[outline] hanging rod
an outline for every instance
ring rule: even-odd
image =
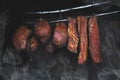
[[[95,16],[103,16],[107,15],[120,13],[120,10],[116,10],[118,11],[107,12],[105,13],[95,14]],[[63,22],[67,22],[69,20],[67,19],[60,19],[58,20],[50,21],[50,23],[52,23]],[[27,22],[27,24],[34,24],[36,22]],[[91,17],[92,16],[87,16],[87,18]]]
[[[95,14],[95,16],[103,16],[113,14],[120,13],[120,9],[119,11],[114,11],[105,13]],[[60,20],[50,21],[50,23],[62,22],[63,21],[64,22],[69,20],[67,19],[62,19]],[[92,16],[87,16],[88,18]]]
[[[67,12],[68,11],[81,9],[88,8],[93,6],[97,6],[107,4],[108,4],[112,1],[108,1],[104,2],[98,3],[93,4],[95,5],[91,4],[83,6],[75,7],[66,9],[56,10],[52,11],[48,11],[36,12],[27,12],[23,14],[42,14],[40,15],[45,14],[58,13],[61,11],[62,12]]]

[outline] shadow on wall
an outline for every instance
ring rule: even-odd
[[[86,64],[82,65],[78,65],[74,54],[71,54],[67,51],[63,49],[55,52],[54,54],[49,54],[45,52],[41,49],[35,53],[32,57],[33,57],[34,61],[26,65],[20,67],[20,66],[17,67],[14,65],[22,63],[21,61],[21,57],[17,55],[9,48],[7,48],[4,55],[3,56],[4,62],[7,63],[6,65],[2,66],[0,66],[0,80],[119,80],[120,78],[120,62],[119,64],[120,58],[120,35],[120,18],[119,20],[120,14],[115,14],[117,15],[112,15],[100,17],[98,17],[99,30],[100,32],[101,45],[103,57],[104,59],[102,64],[97,65],[93,63],[89,60]],[[1,26],[3,27],[7,24],[5,22],[3,25],[3,21]],[[3,35],[2,38],[0,39],[3,39]],[[2,19],[1,20],[2,22]],[[13,65],[10,65],[11,64]]]

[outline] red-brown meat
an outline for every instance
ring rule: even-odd
[[[87,59],[88,49],[88,41],[87,28],[87,18],[83,16],[78,16],[77,20],[78,26],[78,33],[80,41],[80,47],[79,45],[80,49],[80,52],[78,58],[78,63],[81,64],[85,63]]]
[[[27,39],[31,32],[31,30],[30,30],[25,26],[20,26],[16,31],[13,37],[13,41],[14,47],[18,50],[22,50],[26,48],[26,45]]]
[[[65,23],[61,22],[62,23],[56,23],[55,31],[53,37],[53,43],[59,47],[61,47],[65,46],[67,39],[68,35],[67,34],[67,25],[66,27]]]
[[[27,42],[27,49],[32,52],[38,49],[39,44],[38,40],[36,36],[33,36],[29,38]]]
[[[72,52],[73,53],[77,53],[78,42],[79,42],[77,31],[76,23],[76,19],[71,18],[67,18],[69,19],[68,28],[68,47],[67,45],[68,50]]]
[[[51,40],[46,46],[46,51],[49,53],[53,53],[55,50],[55,48]]]
[[[51,28],[49,22],[43,19],[39,19],[41,20],[36,24],[35,28],[35,32],[39,37],[42,43],[45,44],[49,39],[51,35]]]
[[[89,45],[92,58],[95,63],[103,62],[102,61],[101,53],[100,44],[99,31],[98,29],[97,18],[94,16],[90,18],[89,21]]]

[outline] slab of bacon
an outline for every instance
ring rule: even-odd
[[[85,63],[87,59],[88,51],[88,40],[87,27],[87,18],[84,16],[78,16],[77,19],[78,29],[78,33],[80,41],[80,47],[79,45],[80,51],[78,58],[78,63],[81,64]]]
[[[76,19],[72,18],[68,18],[69,22],[68,23],[68,45],[67,46],[68,50],[72,52],[73,53],[77,53],[78,42],[79,42],[78,36],[76,23]]]
[[[89,24],[88,22],[89,26],[89,46],[91,55],[94,62],[94,63],[98,63],[102,62],[102,57],[101,53],[100,44],[99,32],[98,28],[97,19],[94,15],[93,18],[92,16],[89,20]]]

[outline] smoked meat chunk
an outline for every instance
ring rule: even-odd
[[[54,30],[53,40],[52,40],[55,45],[59,47],[62,47],[66,45],[66,43],[68,36],[67,31],[67,27],[65,23],[61,22],[60,23],[56,23],[55,32]]]
[[[79,42],[77,30],[76,23],[76,19],[72,18],[69,17],[68,20],[69,20],[68,25],[68,45],[67,46],[68,50],[72,52],[73,53],[77,53],[78,42]]]
[[[51,29],[50,25],[48,21],[43,19],[41,19],[36,23],[35,30],[35,34],[38,35],[42,43],[43,44],[47,43],[47,42],[51,36]]]
[[[80,50],[78,58],[78,63],[81,64],[85,63],[87,61],[88,49],[88,40],[87,27],[87,18],[84,16],[78,16],[77,20],[78,28],[78,33],[80,41],[80,47],[79,45]]]
[[[22,50],[26,49],[27,39],[31,32],[31,30],[30,30],[25,26],[20,26],[16,31],[13,36],[13,43],[14,47],[18,50]]]
[[[97,20],[96,16],[92,16],[89,20],[89,24],[88,22],[89,26],[89,47],[92,58],[94,62],[94,63],[98,63],[102,62],[102,57],[101,53],[100,44],[99,32],[98,27]]]

